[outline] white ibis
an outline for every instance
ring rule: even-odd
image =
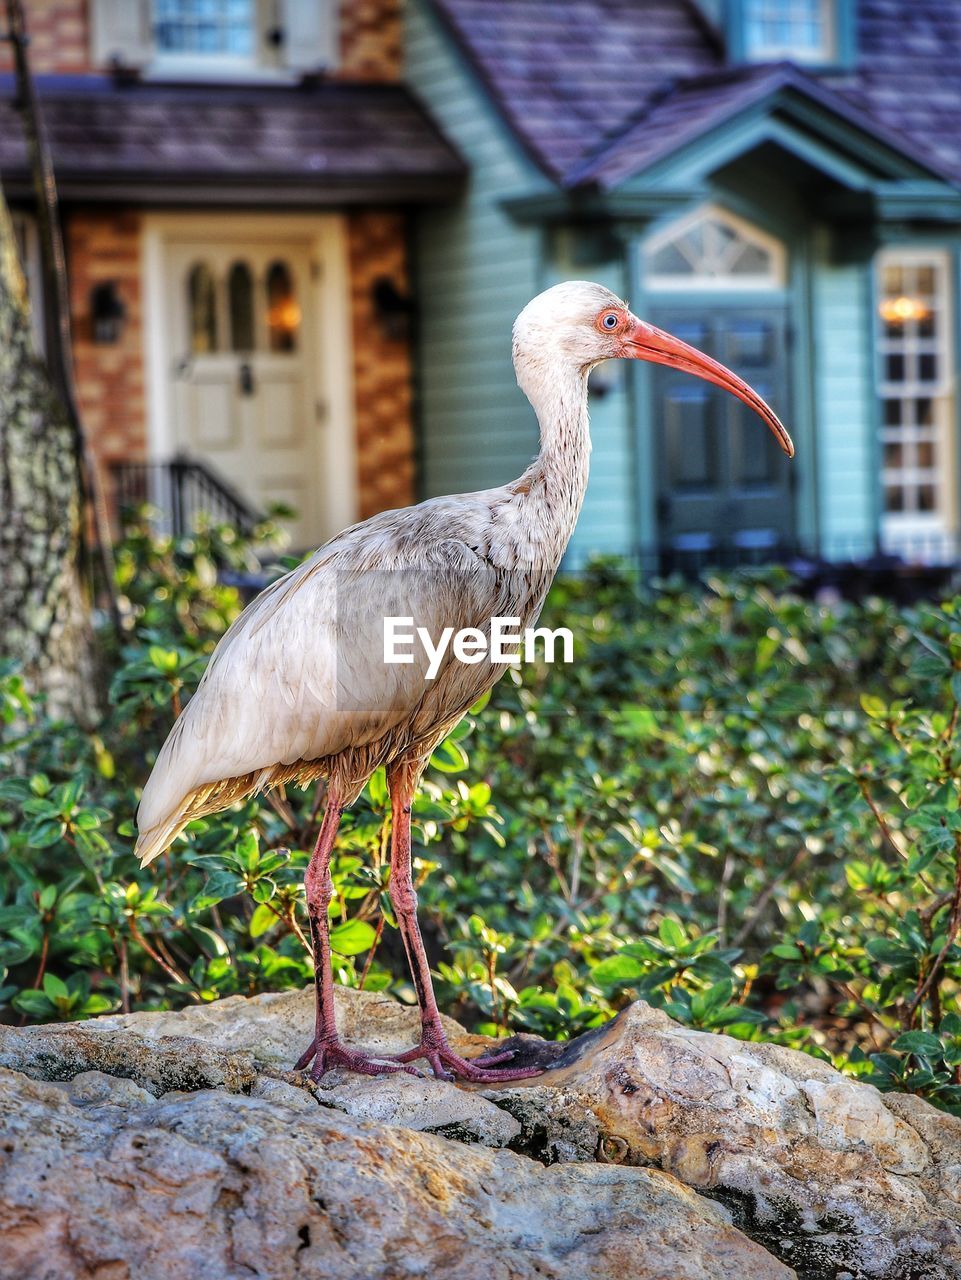
[[[316,1032],[297,1068],[312,1064],[314,1079],[335,1065],[371,1074],[403,1069],[420,1057],[441,1077],[492,1083],[537,1073],[505,1064],[507,1053],[470,1061],[454,1053],[445,1040],[416,914],[410,839],[412,798],[431,754],[467,711],[502,675],[506,664],[462,661],[449,650],[432,680],[418,656],[401,665],[385,662],[384,618],[411,618],[436,638],[446,626],[490,633],[492,618],[517,618],[525,628],[536,619],[577,520],[589,476],[588,376],[593,367],[610,357],[638,358],[689,372],[732,392],[761,416],[789,457],[795,450],[777,416],[743,380],[715,360],[635,317],[622,300],[595,283],[567,282],[545,291],[526,306],[513,327],[513,359],[518,382],[535,410],[540,428],[540,452],[520,478],[502,487],[435,499],[378,515],[341,533],[254,599],[217,645],[199,687],[168,736],[142,794],[137,850],[144,866],[166,849],[191,819],[213,813],[265,787],[327,778],[326,809],[304,881],[315,967]],[[340,1041],[335,1024],[328,915],[333,890],[329,865],[340,819],[379,766],[386,767],[392,814],[389,890],[412,973],[421,1013],[421,1043],[396,1059],[375,1058]]]

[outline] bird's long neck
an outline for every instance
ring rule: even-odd
[[[545,559],[555,565],[559,562],[574,529],[587,487],[591,447],[589,429],[587,371],[565,364],[518,363],[518,379],[536,413],[540,429],[540,451],[516,485],[520,499],[530,505],[537,527]]]

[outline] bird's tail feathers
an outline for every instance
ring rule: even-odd
[[[140,858],[140,866],[144,868],[168,848],[187,825],[189,818],[181,810],[165,820],[146,830],[139,833],[135,849],[135,855]]]

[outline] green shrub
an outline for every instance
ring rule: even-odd
[[[437,753],[415,806],[422,920],[446,1009],[495,1034],[517,1027],[560,1038],[597,1024],[641,996],[690,1026],[800,1046],[884,1087],[907,1088],[961,1114],[961,945],[961,810],[958,786],[958,699],[961,694],[961,601],[902,611],[880,601],[824,607],[798,598],[777,572],[643,588],[614,564],[556,583],[545,618],[576,632],[576,662],[512,671]],[[131,855],[137,794],[174,715],[242,601],[218,576],[217,566],[248,567],[255,549],[225,530],[207,529],[179,542],[154,537],[142,526],[118,550],[118,579],[137,611],[136,630],[114,662],[108,713],[95,735],[46,721],[11,670],[0,675],[0,1001],[9,1019],[44,1020],[84,1017],[113,1008],[154,1008],[303,984],[310,977],[302,880],[317,824],[317,796],[297,790],[257,799],[191,826],[190,837],[142,872]],[[385,890],[389,800],[379,774],[345,820],[334,866],[333,944],[338,981],[412,995]]]

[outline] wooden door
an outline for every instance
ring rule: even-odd
[[[322,390],[315,385],[317,362],[309,360],[315,319],[310,313],[310,253],[306,242],[182,240],[169,245],[167,268],[172,427],[175,450],[206,462],[243,496],[262,509],[279,502],[293,513],[284,522],[295,549],[307,549],[321,538],[318,412]]]
[[[653,401],[659,550],[662,570],[696,570],[707,565],[732,565],[761,562],[791,544],[795,532],[789,464],[771,433],[754,412],[730,394],[691,375],[658,366],[653,370]],[[658,310],[653,322],[723,363],[749,382],[786,422],[789,403],[785,313],[781,307],[727,307],[699,310],[676,308]]]

